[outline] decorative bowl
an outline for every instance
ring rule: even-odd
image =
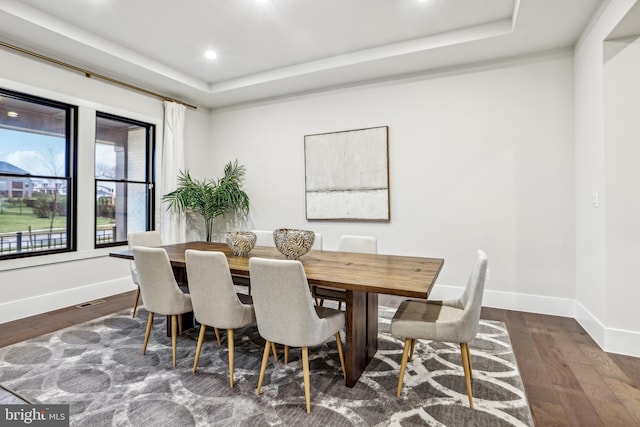
[[[234,255],[239,256],[248,256],[248,253],[252,250],[255,245],[256,241],[256,235],[252,232],[240,231],[238,232],[227,232],[225,236],[225,240],[227,244],[233,251]]]
[[[273,234],[275,246],[279,251],[289,259],[297,259],[308,252],[313,245],[315,238],[315,232],[307,230],[281,228],[274,230]]]

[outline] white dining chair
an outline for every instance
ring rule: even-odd
[[[462,363],[470,408],[473,408],[472,387],[471,383],[472,377],[471,357],[468,344],[476,335],[478,330],[482,300],[487,274],[487,257],[484,252],[478,251],[476,259],[463,294],[459,299],[444,301],[432,301],[406,300],[401,303],[391,322],[391,335],[405,339],[396,396],[400,397],[407,363],[407,359],[412,360],[414,347],[417,339],[422,339],[456,343],[460,344]]]
[[[256,236],[256,246],[263,246],[274,247],[275,245],[273,235],[273,230],[251,230]]]
[[[255,312],[252,304],[243,304],[236,293],[230,271],[227,259],[224,253],[211,251],[186,250],[185,255],[187,274],[195,319],[201,324],[196,350],[192,372],[196,372],[207,325],[213,327],[219,344],[220,344],[219,328],[226,329],[227,334],[229,373],[229,384],[233,389],[234,381],[234,330],[255,323]]]
[[[314,243],[311,248],[313,250],[322,250],[323,248],[323,243],[322,234],[316,232],[315,234]]]
[[[343,312],[328,308],[314,306],[305,273],[302,264],[296,260],[274,260],[254,257],[249,259],[249,266],[252,283],[252,292],[258,330],[261,336],[266,340],[256,394],[260,394],[272,342],[285,345],[285,363],[288,363],[288,347],[301,347],[306,408],[308,414],[311,410],[308,347],[322,344],[332,337],[335,337],[342,369],[345,376],[344,355],[339,331],[345,327],[345,316]]]
[[[178,316],[193,311],[190,295],[182,292],[178,286],[166,251],[162,248],[155,248],[134,246],[132,250],[139,278],[139,283],[144,305],[149,314],[143,347],[143,354],[145,354],[155,313],[171,317],[171,331],[173,366],[176,367],[176,355]]]
[[[142,232],[137,232],[129,233],[127,237],[129,249],[133,248],[134,246],[155,247],[160,246],[163,244],[160,232],[156,231],[146,231]],[[131,276],[133,281],[137,288],[132,313],[132,317],[135,318],[140,296],[140,291],[138,275],[134,261],[130,261]]]
[[[342,235],[339,240],[338,251],[345,252],[367,253],[372,254],[377,253],[377,238],[373,236]],[[338,289],[327,287],[323,287],[314,285],[312,288],[312,292],[317,304],[323,307],[324,303],[324,300],[332,300],[338,302],[338,309],[342,309],[342,303],[346,303],[346,290]]]

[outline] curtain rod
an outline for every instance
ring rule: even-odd
[[[70,64],[41,54],[1,41],[0,40],[0,45],[5,47],[33,57],[53,63],[57,65],[77,71],[84,74],[88,78],[94,77],[123,87],[147,94],[166,101],[174,102],[185,105],[187,108],[197,109],[197,107],[182,101],[174,99],[122,81]]]

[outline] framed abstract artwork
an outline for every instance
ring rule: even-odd
[[[345,131],[304,136],[305,164],[306,216],[308,220],[359,220],[388,221],[390,217],[388,137],[388,126]]]

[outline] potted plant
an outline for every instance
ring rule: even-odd
[[[244,191],[242,186],[245,173],[245,168],[236,161],[230,162],[224,167],[224,176],[216,180],[210,179],[198,180],[191,177],[188,170],[180,172],[178,179],[178,187],[173,191],[163,196],[163,201],[168,202],[168,209],[175,209],[179,212],[189,211],[198,215],[204,222],[206,233],[206,241],[210,242],[212,237],[214,219],[219,216],[232,213],[249,214],[249,197]]]

